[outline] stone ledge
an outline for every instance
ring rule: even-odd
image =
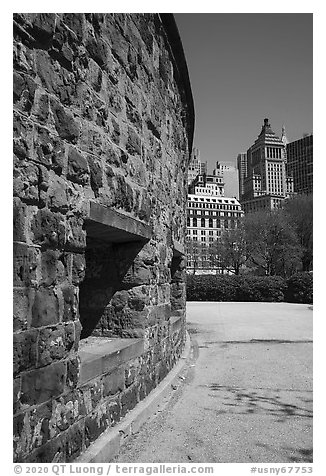
[[[129,440],[132,435],[136,434],[144,423],[160,409],[165,407],[172,397],[175,386],[180,382],[180,376],[185,370],[192,356],[193,350],[188,333],[186,340],[184,351],[176,364],[167,375],[160,383],[145,399],[138,403],[134,409],[130,411],[122,421],[113,427],[109,428],[100,435],[98,439],[91,444],[88,449],[75,460],[74,463],[105,463],[109,462],[118,455],[123,445]]]
[[[85,228],[89,236],[113,243],[117,243],[139,241],[148,241],[152,236],[152,230],[150,226],[136,219],[123,214],[100,204],[91,201],[90,204],[89,215],[85,220]]]
[[[176,257],[181,257],[185,256],[185,251],[183,245],[179,242],[175,240],[173,240],[173,256]]]
[[[107,339],[102,343],[97,340],[95,340],[89,344],[83,345],[79,350],[79,355],[81,362],[79,385],[80,386],[91,380],[111,371],[115,368],[143,354],[144,350],[144,343],[143,339],[123,339],[118,338],[114,339]]]

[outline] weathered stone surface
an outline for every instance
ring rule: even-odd
[[[68,154],[68,167],[67,178],[72,181],[80,184],[84,185],[88,183],[89,177],[89,172],[87,160],[86,161],[85,157],[76,149],[70,146]]]
[[[13,293],[13,328],[14,332],[21,330],[26,330],[31,325],[32,315],[32,307],[34,300],[35,293],[35,289],[31,287],[26,287],[22,288],[14,288]]]
[[[22,376],[21,397],[21,402],[28,405],[33,405],[42,403],[63,393],[65,387],[66,367],[65,362],[57,362],[59,363],[54,363],[43,368],[31,371],[26,373]]]
[[[14,15],[14,257],[14,369],[15,453],[14,460],[21,462],[71,462],[108,427],[114,425],[159,383],[179,357],[184,344],[184,310],[185,306],[184,271],[173,260],[173,242],[183,241],[186,174],[192,124],[183,79],[173,73],[177,57],[161,19],[157,14],[23,13]],[[138,338],[139,352],[115,353],[111,360],[103,357],[101,370],[84,380],[79,358],[80,340],[93,330],[91,338],[102,339]],[[117,212],[152,232],[138,241],[128,242],[125,234],[115,233],[115,222],[105,223],[110,231],[94,237],[86,221],[91,209],[91,202]],[[122,242],[109,243],[113,236],[121,238]]]
[[[56,130],[61,138],[71,142],[76,143],[79,136],[79,126],[77,122],[74,118],[71,112],[65,110],[65,108],[58,102],[52,99],[50,103],[51,105],[51,109],[54,116]]]
[[[14,334],[13,343],[13,368],[14,376],[25,370],[35,367],[37,360],[37,341],[38,333],[35,329],[31,329],[25,331]]]
[[[32,221],[31,226],[31,230],[33,234],[32,238],[35,243],[41,245],[45,247],[54,247],[63,248],[65,244],[65,236],[66,232],[65,227],[65,221],[64,217],[61,213],[53,212],[47,209],[42,209],[37,212]]]
[[[103,379],[103,397],[105,397],[116,394],[117,392],[121,392],[124,390],[125,386],[125,381],[124,370],[121,366],[109,374],[106,375]]]
[[[21,243],[16,242],[14,245],[14,253],[13,276],[13,282],[14,286],[33,286],[37,285],[39,280],[40,274],[40,249]]]
[[[44,288],[40,287],[35,293],[35,297],[32,309],[32,320],[31,325],[34,327],[38,327],[50,325],[54,324],[59,322],[59,305],[57,296],[54,288]]]

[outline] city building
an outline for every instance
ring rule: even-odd
[[[244,215],[239,202],[235,197],[230,198],[224,196],[224,186],[223,177],[215,174],[211,175],[202,174],[197,176],[189,189],[187,209],[187,272],[194,274],[202,274],[215,272],[222,272],[214,248],[223,230],[233,229],[237,227],[238,220]]]
[[[284,141],[276,135],[272,129],[268,119],[264,119],[264,123],[260,133],[256,141],[247,151],[247,175],[243,182],[244,192],[241,197],[241,202],[244,212],[247,213],[261,209],[270,210],[280,207],[285,198],[289,197],[294,193],[293,182],[293,177],[286,171],[286,147]]]
[[[287,172],[293,176],[294,184],[294,192],[308,194],[313,192],[313,136],[311,133],[310,135],[306,135],[300,139],[287,144],[286,151],[287,149]]]
[[[213,171],[213,175],[222,176],[224,181],[224,191],[226,196],[231,197],[239,198],[239,181],[237,168],[231,162],[223,161],[216,161],[216,167]]]
[[[241,201],[244,194],[244,181],[247,176],[247,171],[248,173],[247,166],[247,154],[245,153],[239,153],[237,157],[238,180],[239,184],[239,197]]]
[[[195,178],[200,174],[207,174],[207,161],[205,162],[201,162],[200,156],[200,152],[198,148],[193,148],[192,150],[191,157],[188,169],[188,186],[191,185]]]

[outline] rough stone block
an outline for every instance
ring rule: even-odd
[[[66,179],[65,179],[54,174],[52,171],[49,180],[49,186],[47,189],[47,204],[50,209],[56,212],[59,212],[64,214],[68,211],[69,207],[69,188]]]
[[[40,251],[38,248],[34,247],[21,243],[14,243],[13,250],[14,257],[13,270],[13,282],[14,286],[33,286],[37,285],[40,277]]]
[[[56,212],[52,212],[47,209],[40,209],[35,215],[32,221],[31,228],[33,235],[32,240],[33,238],[34,243],[48,247],[56,247],[63,248],[65,243],[65,220],[63,215]]]
[[[65,154],[65,144],[60,138],[55,136],[45,127],[37,126],[36,132],[37,132],[34,138],[34,144],[35,156],[36,160],[44,165],[53,169],[56,174],[61,175],[66,168],[66,164],[67,160]]]
[[[57,362],[40,369],[33,370],[22,375],[22,388],[21,403],[29,405],[34,405],[42,403],[63,393],[65,387],[66,369],[66,362]]]
[[[32,307],[34,300],[35,293],[35,289],[27,287],[28,288],[14,288],[13,293],[13,330],[14,332],[22,330],[26,330],[31,324],[32,316]]]
[[[136,156],[140,156],[141,154],[141,141],[139,135],[130,127],[128,127],[128,134],[126,148],[127,152],[131,155]]]
[[[84,185],[89,182],[89,172],[88,163],[84,156],[76,149],[70,146],[68,154],[68,165],[67,178],[72,181]]]
[[[42,252],[41,259],[41,277],[40,284],[44,286],[51,286],[62,282],[66,279],[67,275],[65,267],[63,261],[62,263],[63,256],[61,252],[57,250],[47,250]]]
[[[67,361],[67,371],[66,382],[66,386],[68,389],[72,389],[76,388],[78,383],[80,372],[80,360],[78,357],[74,357]]]
[[[20,161],[17,158],[14,163],[13,186],[13,190],[14,196],[20,197],[20,199],[28,204],[35,205],[39,204],[39,177],[40,173],[39,168],[37,165],[31,163]]]
[[[67,353],[64,330],[63,326],[61,325],[56,327],[52,327],[42,328],[39,330],[38,353],[38,366],[43,367],[47,365],[52,363],[53,361],[62,359]]]
[[[103,377],[103,397],[114,395],[118,392],[119,392],[123,391],[125,387],[124,370],[122,367],[116,369],[112,372]]]
[[[83,227],[84,223],[84,219],[79,216],[72,216],[67,219],[66,224],[66,238],[65,249],[73,251],[84,251],[86,247],[86,232]]]
[[[100,435],[110,424],[110,416],[107,410],[105,402],[97,408],[95,412],[85,418],[85,433],[86,445],[88,445],[92,442],[96,440]]]
[[[17,333],[15,333],[13,337],[13,370],[14,376],[18,375],[22,371],[35,367],[37,360],[37,341],[38,333],[36,329],[32,329],[24,331]]]
[[[55,126],[58,133],[61,138],[71,142],[76,143],[78,139],[80,131],[78,123],[70,112],[65,109],[59,102],[55,100],[51,100],[51,107],[55,122]]]
[[[139,401],[139,389],[137,384],[135,383],[128,388],[122,393],[121,398],[121,416],[124,417],[127,413],[129,411],[134,408]]]
[[[50,325],[55,324],[59,321],[59,305],[57,296],[54,288],[40,288],[36,291],[32,311],[32,320],[31,325],[34,327],[38,327]]]
[[[78,309],[78,288],[72,285],[65,285],[61,288],[64,300],[64,306],[63,321],[69,321],[78,319],[79,314]]]

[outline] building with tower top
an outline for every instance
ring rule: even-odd
[[[193,148],[192,150],[191,157],[188,169],[188,186],[190,186],[197,176],[201,174],[206,174],[207,172],[207,161],[205,162],[201,162],[200,154],[200,150],[197,148]]]
[[[293,182],[293,177],[287,173],[286,164],[287,160],[286,151],[286,138],[284,125],[282,131],[282,136],[280,139],[272,129],[268,119],[265,117],[260,134],[254,143],[247,151],[247,175],[243,182],[243,193],[241,197],[241,203],[245,213],[261,210],[270,210],[281,207],[283,201],[294,193]]]

